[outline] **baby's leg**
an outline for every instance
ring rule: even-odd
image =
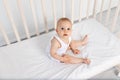
[[[87,44],[88,40],[88,36],[86,34],[82,41],[82,45],[83,45]]]
[[[65,54],[64,56],[68,58],[69,58],[69,63],[75,64],[79,63],[83,63],[88,64],[90,63],[90,60],[88,59],[79,58]]]
[[[81,40],[72,40],[70,44],[71,47],[74,48],[79,48],[77,47],[82,46],[86,44],[87,44],[88,40],[88,36],[86,34],[85,37]]]
[[[69,59],[70,57],[70,63],[74,64],[79,63],[83,63],[83,59],[82,58],[78,58],[70,56]]]
[[[74,54],[79,54],[80,52],[81,51],[77,49],[79,45],[79,41],[77,40],[72,40],[70,44],[70,48]]]
[[[71,57],[70,60],[70,62],[74,64],[75,62],[75,64],[80,63],[90,64],[90,60],[86,58],[87,59],[81,58]]]
[[[82,45],[82,41],[80,40],[72,40],[70,44],[70,47],[74,49],[75,49]]]

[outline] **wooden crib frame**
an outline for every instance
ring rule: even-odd
[[[7,16],[9,19],[11,23],[15,36],[17,41],[15,42],[19,42],[23,40],[21,39],[18,31],[16,27],[16,24],[12,16],[12,13],[9,7],[9,4],[7,0],[3,0],[3,2],[7,15]],[[20,13],[24,27],[26,35],[27,40],[28,39],[31,38],[30,31],[29,33],[29,28],[27,24],[26,18],[24,14],[24,10],[22,8],[21,4],[21,0],[16,0],[17,3],[16,3],[18,7],[18,9],[20,12]],[[33,19],[34,19],[36,34],[37,36],[41,34],[40,33],[38,30],[37,15],[36,17],[35,5],[33,0],[28,0],[30,1],[30,5],[32,13]],[[86,19],[90,18],[90,16],[94,18],[96,18],[97,12],[96,8],[97,6],[98,0],[94,0],[93,11],[92,15],[89,15],[90,0],[87,0],[87,6],[86,17],[84,17],[84,19]],[[45,6],[45,2],[44,0],[40,0],[41,2],[42,11],[44,20],[45,27],[45,31],[47,34],[50,30],[48,28],[47,19],[45,10],[48,9]],[[117,7],[116,5],[116,10],[112,23],[111,27],[111,31],[114,31],[116,24],[117,18],[120,11],[120,0],[119,1]],[[6,43],[6,45],[8,45],[12,44],[12,41],[11,43],[8,37],[8,35],[7,35],[2,22],[0,22],[0,31],[2,32],[4,39]],[[56,0],[51,0],[52,4],[52,7],[53,11],[52,9],[54,20],[54,30],[55,28],[57,19],[56,16],[57,16],[56,11]],[[71,20],[73,24],[75,22],[74,17],[75,13],[74,12],[74,7],[75,3],[74,5],[75,0],[71,0]],[[108,22],[110,14],[112,1],[113,0],[109,0],[109,5],[107,11],[106,23]],[[64,0],[62,0],[62,13],[63,17],[66,17],[66,9],[65,11],[66,4],[65,6],[66,1]],[[83,17],[81,17],[81,13],[82,3],[83,0],[79,0],[79,21],[78,19],[79,23],[83,18]],[[100,13],[99,11],[100,15],[99,20],[100,21],[102,20],[102,16],[103,8],[104,0],[102,0],[101,4]]]

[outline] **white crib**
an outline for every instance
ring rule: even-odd
[[[13,1],[7,0],[0,0],[1,11],[0,16],[0,29],[1,33],[0,36],[0,79],[71,79],[89,79],[92,77],[117,65],[119,65],[120,61],[120,49],[119,51],[120,43],[120,39],[119,41],[120,35],[120,23],[119,25],[120,20],[119,16],[120,12],[120,0],[11,0]],[[88,34],[89,38],[88,45],[81,48],[82,52],[79,56],[78,54],[77,57],[87,57],[91,59],[91,63],[90,65],[82,64],[71,64],[57,63],[53,61],[49,60],[49,59],[45,53],[45,49],[49,40],[51,36],[55,34],[55,29],[57,20],[61,17],[66,17],[70,18],[73,24],[73,33],[72,35],[73,39],[78,39],[82,38],[85,34]],[[72,52],[67,52],[70,53],[72,56]]]

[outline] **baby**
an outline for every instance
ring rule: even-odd
[[[90,60],[86,58],[79,58],[69,55],[65,52],[67,52],[67,50],[71,49],[74,54],[77,54],[81,52],[76,48],[79,46],[85,45],[87,42],[87,37],[86,35],[82,41],[80,40],[71,40],[72,26],[72,25],[71,21],[67,18],[62,18],[60,19],[59,19],[57,23],[56,32],[57,34],[52,37],[48,50],[49,50],[49,57],[54,60],[59,62],[68,63],[74,64],[81,63],[89,64],[90,62]]]

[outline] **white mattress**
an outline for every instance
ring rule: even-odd
[[[82,64],[69,64],[59,63],[52,61],[48,58],[46,53],[45,50],[49,40],[51,36],[55,34],[55,32],[54,31],[37,37],[32,38],[28,40],[24,40],[24,41],[0,48],[0,79],[88,79],[114,66],[119,63],[120,63],[120,41],[106,28],[95,20],[93,19],[89,19],[73,25],[73,39],[79,39],[83,37],[83,36],[87,34],[89,39],[87,45],[79,48],[80,50],[81,48],[81,54],[79,55],[75,55],[73,56],[80,57],[87,57],[91,59],[91,61],[90,65]],[[71,55],[74,55],[69,51],[68,53]]]

